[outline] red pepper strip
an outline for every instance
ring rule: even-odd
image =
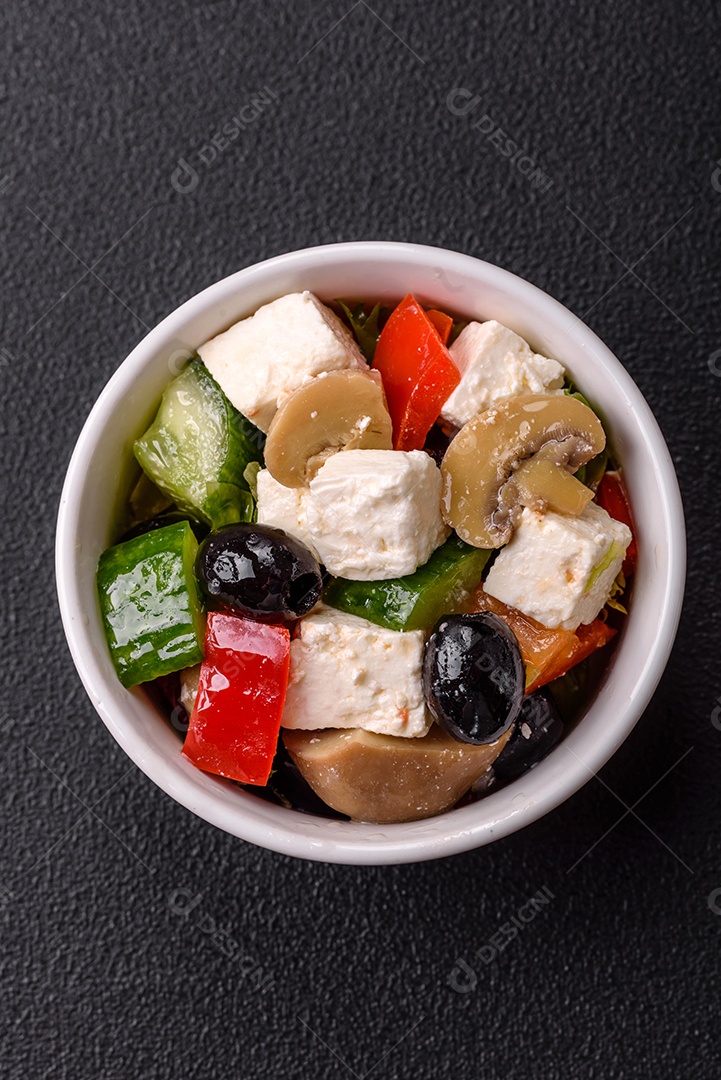
[[[604,474],[596,494],[596,502],[613,518],[625,524],[631,529],[632,539],[627,550],[622,569],[624,574],[627,578],[632,575],[636,568],[638,551],[635,536],[635,528],[626,489],[619,472],[611,471]]]
[[[453,319],[445,313],[437,309],[427,309],[425,313],[437,330],[443,344],[446,345],[449,339],[453,325]]]
[[[212,612],[208,615],[205,645],[205,658],[201,667],[198,692],[183,750],[184,755],[194,764],[205,771],[249,784],[264,785],[269,777],[277,745],[288,679],[290,636],[287,627],[259,623],[225,613]]]
[[[394,432],[394,448],[398,450],[422,449],[429,430],[438,417],[442,406],[460,381],[460,374],[433,323],[416,299],[410,293],[392,312],[379,338],[374,357],[374,367],[381,373]]]

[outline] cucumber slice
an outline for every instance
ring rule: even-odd
[[[457,612],[461,609],[470,591],[480,583],[482,572],[492,552],[467,545],[454,534],[434,552],[426,563],[411,575],[401,578],[373,581],[354,581],[334,578],[324,592],[323,600],[328,605],[396,631],[406,631],[432,628],[442,615]]]
[[[183,512],[215,529],[225,524],[252,520],[255,505],[243,473],[251,461],[262,461],[263,434],[232,406],[199,359],[193,359],[165,390],[155,421],[134,446],[135,455],[144,472]]]
[[[166,675],[202,661],[205,619],[194,572],[198,543],[188,522],[184,521],[149,532],[106,550],[100,558],[97,575],[97,587],[104,626],[112,660],[121,683],[128,687]]]

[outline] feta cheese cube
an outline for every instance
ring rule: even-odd
[[[534,353],[524,339],[494,319],[484,323],[472,322],[462,331],[450,349],[451,357],[461,373],[461,381],[445,403],[441,412],[441,419],[459,428],[477,414],[484,411],[496,402],[509,397],[529,393],[539,393],[561,388],[564,380],[564,368],[557,361]]]
[[[626,525],[612,518],[596,502],[591,502],[577,518],[549,511],[540,514],[525,507],[511,540],[499,553],[483,586],[489,595],[521,611],[546,627],[574,630],[580,625],[592,622],[606,603],[631,539],[631,533]]]
[[[414,572],[446,538],[449,532],[441,517],[441,476],[432,459],[422,451],[363,450],[357,449],[335,453],[321,468],[310,484],[311,496],[307,505],[307,521],[315,546],[330,574],[355,580],[377,580],[407,575]]]
[[[291,641],[289,682],[282,720],[282,727],[310,730],[329,728],[359,728],[382,734],[407,737],[421,737],[427,734],[432,719],[425,709],[421,677],[424,637],[423,631],[399,632],[386,629],[364,619],[325,606],[300,621],[297,636]]]
[[[240,321],[199,348],[199,355],[233,405],[263,431],[267,431],[278,406],[278,398],[296,389],[310,378],[332,370],[349,368],[367,370],[367,365],[350,332],[336,315],[311,293],[307,292],[289,294],[261,307],[253,316]]]
[[[318,559],[318,553],[315,547],[307,522],[307,505],[310,494],[309,488],[289,488],[276,481],[267,469],[258,471],[257,482],[257,522],[281,529],[303,542]]]

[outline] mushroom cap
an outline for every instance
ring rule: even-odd
[[[355,820],[384,824],[417,820],[437,815],[452,807],[471,785],[486,773],[510,738],[510,728],[493,743],[474,745],[457,741],[434,724],[425,737],[402,737],[379,734],[362,729],[282,730],[285,746],[304,779],[326,804]]]
[[[521,493],[513,475],[530,458],[537,454],[557,467],[572,473],[604,449],[606,438],[602,424],[593,411],[577,397],[559,394],[533,394],[506,400],[476,416],[463,426],[446,451],[441,468],[443,484],[442,508],[444,519],[470,545],[486,548],[499,548],[509,541],[521,510]],[[539,478],[546,471],[538,469]]]
[[[392,449],[392,422],[386,406],[382,383],[373,373],[354,370],[336,370],[316,377],[290,394],[275,414],[268,432],[264,453],[266,466],[275,480],[287,487],[305,487],[328,457],[340,450],[355,449]]]

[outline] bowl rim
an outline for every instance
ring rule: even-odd
[[[574,794],[606,763],[632,730],[651,698],[666,665],[677,632],[685,585],[686,541],[681,495],[671,457],[656,419],[641,392],[622,364],[585,323],[543,290],[507,270],[470,255],[428,245],[369,240],[316,246],[288,252],[249,266],[223,278],[186,300],[146,334],[109,378],[86,419],[70,459],[60,501],[56,535],[56,582],[61,616],[71,655],[89,698],[109,731],[132,761],[160,788],[197,816],[238,837],[277,852],[311,860],[350,864],[377,865],[430,860],[476,848],[534,822]],[[531,306],[542,305],[587,350],[612,372],[631,402],[644,447],[658,470],[668,554],[661,615],[632,696],[620,716],[582,761],[573,753],[561,770],[544,769],[550,758],[525,775],[523,789],[515,798],[497,799],[514,784],[476,803],[422,822],[382,826],[319,819],[271,804],[235,788],[232,808],[221,794],[200,789],[170,767],[160,750],[147,744],[141,734],[120,718],[102,691],[106,681],[95,660],[78,593],[76,566],[76,525],[89,452],[98,444],[106,419],[134,378],[153,358],[161,342],[175,340],[184,323],[276,268],[301,270],[326,259],[357,260],[395,257],[412,258],[420,264],[479,274],[479,270],[512,291],[520,304],[525,297]]]

